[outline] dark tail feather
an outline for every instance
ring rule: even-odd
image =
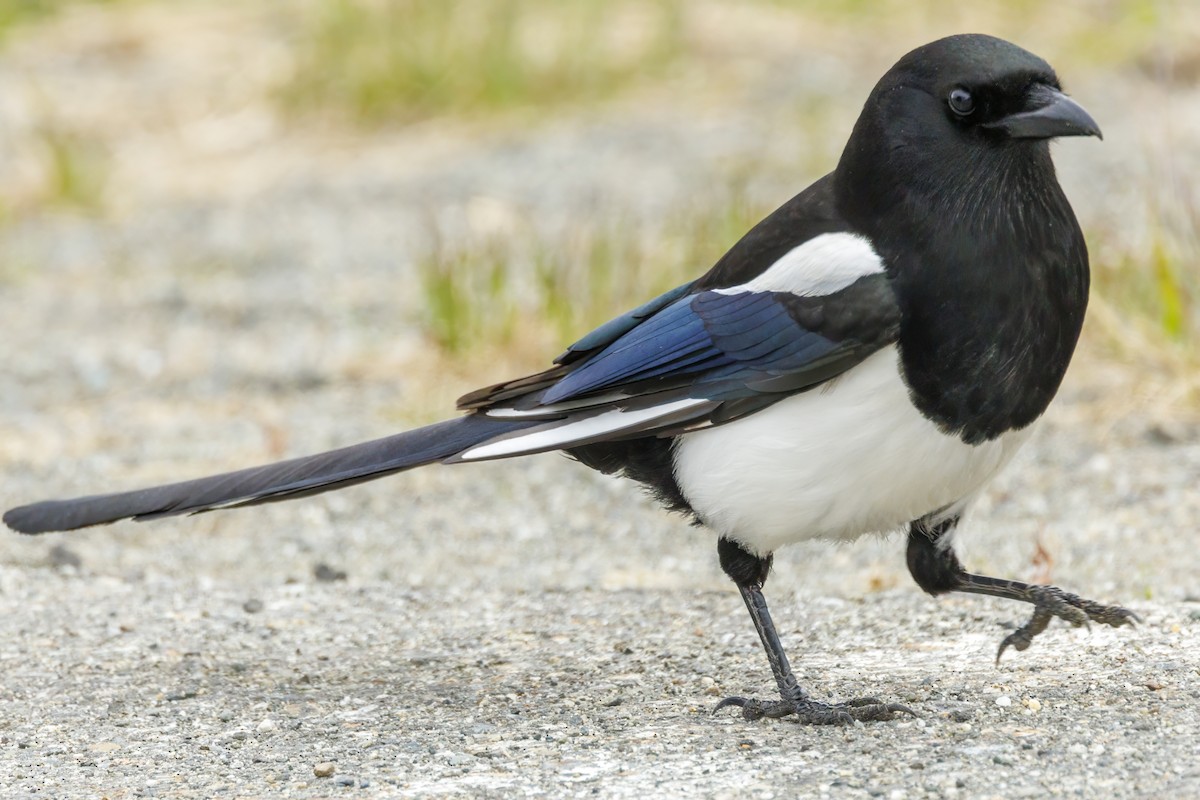
[[[45,501],[9,510],[3,516],[4,523],[15,531],[30,534],[76,529],[130,518],[140,520],[264,503],[304,496],[367,481],[411,468],[440,461],[492,438],[542,423],[534,421],[498,421],[478,415],[470,415],[372,441],[320,454],[213,476],[140,490],[63,500]]]

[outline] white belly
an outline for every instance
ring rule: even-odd
[[[891,531],[928,514],[954,505],[961,509],[1010,460],[1032,429],[1011,432],[974,447],[942,432],[914,408],[899,372],[899,354],[894,346],[883,349],[828,385],[789,398],[736,422],[678,437],[674,458],[676,479],[685,497],[707,526],[762,556],[783,545],[811,538],[851,539],[868,533]]]

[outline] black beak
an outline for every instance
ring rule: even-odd
[[[1082,106],[1060,91],[1046,84],[1035,84],[1026,95],[1026,110],[1012,114],[985,126],[1002,131],[1012,138],[1032,138],[1041,139],[1064,136],[1096,136],[1102,139],[1102,134],[1097,124]]]

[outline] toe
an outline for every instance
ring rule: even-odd
[[[905,714],[915,717],[920,716],[905,705],[892,703],[890,704],[876,703],[871,705],[857,706],[851,709],[849,713],[858,721],[890,721],[900,714]]]
[[[1135,626],[1143,620],[1135,613],[1125,608],[1114,606],[1102,606],[1094,613],[1089,614],[1090,618],[1096,622],[1113,627]]]

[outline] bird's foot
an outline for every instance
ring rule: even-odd
[[[1116,627],[1135,624],[1142,620],[1135,613],[1122,607],[1106,605],[1085,599],[1052,586],[1029,586],[1027,600],[1035,605],[1033,614],[1027,623],[1010,634],[1001,642],[996,657],[997,663],[1007,647],[1012,646],[1018,651],[1024,651],[1029,647],[1034,637],[1043,632],[1054,617],[1064,619],[1076,628],[1094,622]]]
[[[774,701],[765,701],[740,697],[727,697],[714,708],[714,714],[724,708],[732,706],[741,707],[743,719],[752,721],[764,718],[778,719],[794,715],[799,723],[814,725],[844,725],[859,721],[887,721],[902,713],[917,717],[917,713],[902,704],[886,703],[874,697],[858,698],[834,704],[820,702],[804,697]]]

